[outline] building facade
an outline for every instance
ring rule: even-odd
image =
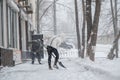
[[[3,56],[4,58],[4,59],[10,56],[5,55],[4,51],[2,51],[2,49],[11,50],[12,50],[11,54],[13,55],[11,59],[15,62],[15,64],[21,63],[22,61],[22,56],[21,58],[22,52],[27,51],[29,46],[28,47],[28,43],[31,39],[31,34],[33,25],[32,20],[32,13],[33,15],[32,5],[30,1],[31,0],[0,0],[0,49],[1,47],[0,56],[0,65],[3,65],[4,63],[3,61],[2,63]],[[7,52],[6,54],[8,54]]]

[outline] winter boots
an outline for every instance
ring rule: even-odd
[[[49,70],[53,70],[50,64],[48,64],[49,68]]]
[[[54,68],[59,69],[59,67],[57,65],[53,65]],[[49,70],[53,70],[54,69],[50,66],[52,65],[49,65]]]
[[[58,69],[60,68],[56,65],[53,65],[54,68]]]
[[[51,62],[48,62],[48,64],[49,70],[53,70],[51,66]]]
[[[49,66],[49,70],[53,70],[51,66]]]
[[[42,64],[40,60],[37,61],[39,62],[37,63]],[[32,60],[32,64],[34,64],[34,60]]]
[[[40,59],[38,59],[38,63],[41,64],[42,64]]]
[[[34,61],[32,59],[32,64],[34,64]]]
[[[57,65],[53,65],[54,68],[59,69],[59,67]],[[53,69],[49,64],[49,70],[53,70]]]

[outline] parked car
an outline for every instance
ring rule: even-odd
[[[61,43],[60,47],[64,48],[65,49],[72,49],[73,47],[74,46],[66,42],[62,42],[64,43]]]

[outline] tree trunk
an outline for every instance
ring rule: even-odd
[[[115,0],[115,28],[116,32],[115,30],[116,37],[118,35],[118,31],[117,22],[117,0]],[[118,40],[116,43],[116,58],[118,58],[118,48],[119,50]]]
[[[79,24],[78,13],[77,0],[74,0],[75,8],[75,13],[76,25],[77,38],[78,44],[78,56],[81,57],[81,46],[80,37]]]
[[[92,19],[91,6],[91,0],[86,0],[86,15],[87,27],[87,43],[89,41],[92,28]]]
[[[56,35],[57,34],[57,30],[56,19],[56,0],[54,0],[53,6],[54,12],[53,21],[54,19],[53,23],[54,21],[54,34]]]
[[[96,4],[95,11],[93,24],[92,29],[90,41],[89,47],[90,49],[89,56],[92,61],[96,60],[95,59],[95,53],[96,45],[97,37],[98,27],[100,14],[101,6],[101,0],[96,0]]]
[[[115,8],[114,10],[113,8],[113,4],[112,0],[110,0],[111,5],[111,9],[113,22],[114,35],[114,37],[115,39],[118,33],[118,32],[117,29],[118,31],[117,26],[117,0],[115,0]],[[117,58],[118,56],[118,42],[116,42],[117,44],[115,45],[116,51],[115,49],[116,55]],[[114,54],[113,52],[112,54]],[[114,11],[115,10],[115,13]]]
[[[85,2],[86,1],[82,0],[82,4],[83,12],[83,20],[82,33],[82,48],[81,57],[84,58],[85,45],[85,19],[86,21],[85,16]]]
[[[116,44],[118,44],[118,41],[120,37],[120,30],[119,33],[115,39],[113,43],[112,47],[108,55],[107,56],[108,59],[112,60],[114,57],[115,56],[114,51],[116,48]]]
[[[92,19],[91,6],[91,0],[86,0],[86,15],[87,29],[87,48],[86,55],[89,56],[89,53],[91,49],[90,48],[89,42],[90,40],[90,36],[92,28]]]

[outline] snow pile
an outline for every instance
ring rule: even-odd
[[[81,60],[81,62],[78,60],[76,60],[76,62],[84,66],[87,70],[91,71],[95,74],[97,75],[95,76],[98,76],[102,78],[101,80],[119,80],[120,78],[120,73],[119,75],[120,71],[120,67],[119,69],[120,65],[120,62],[119,64],[120,58],[112,60],[111,60],[104,58],[96,58],[95,62],[90,61],[88,58],[86,59]]]
[[[111,48],[111,45],[109,44],[97,44],[96,46],[96,50],[95,57],[107,57],[108,54]]]
[[[48,68],[48,64],[47,57],[41,61],[42,63],[40,66],[37,61],[38,60],[36,60],[34,65],[31,64],[31,61],[23,64],[17,65],[13,67],[6,67],[1,70],[0,71],[0,80],[120,80],[120,58],[114,59],[115,60],[110,60],[106,59],[106,55],[107,55],[111,46],[112,45],[99,45],[98,43],[96,50],[96,54],[95,62],[90,61],[88,58],[82,59],[76,57],[77,51],[74,49],[68,50],[64,50],[64,49],[60,52],[60,61],[68,68],[66,69],[65,69],[59,66],[59,69],[57,69],[53,68],[53,70],[49,70]],[[52,66],[54,62],[54,58],[52,58]],[[61,57],[61,56],[65,55],[64,56],[66,55],[66,57]]]
[[[14,67],[8,68],[9,67],[3,68],[0,72],[0,80],[119,80],[120,78],[120,67],[119,69],[120,63],[120,59],[115,59],[112,61],[109,60],[104,58],[96,58],[96,62],[93,62],[88,59],[71,58],[68,58],[64,59],[60,59],[60,61],[68,68],[66,69],[65,69],[59,66],[59,69],[52,68],[54,69],[52,70],[50,70],[48,69],[47,60],[42,60],[42,63],[44,64],[40,65],[37,63],[37,60],[34,65],[30,64],[32,62],[30,62],[23,64],[18,65]]]

